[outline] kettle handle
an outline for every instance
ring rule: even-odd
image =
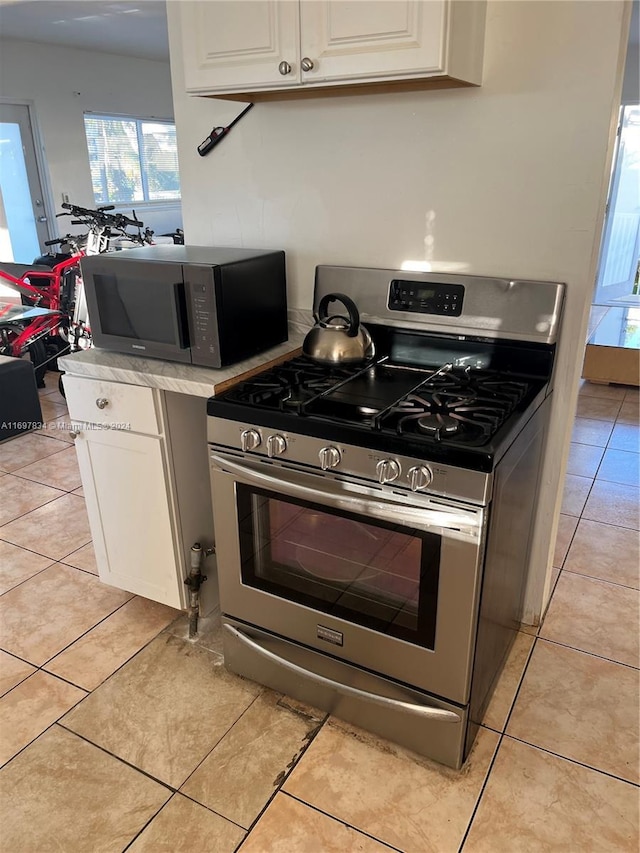
[[[331,293],[324,296],[321,300],[318,306],[318,319],[321,321],[328,319],[328,308],[330,304],[336,300],[342,302],[347,309],[349,316],[349,328],[346,333],[350,337],[354,337],[358,334],[360,322],[360,316],[357,307],[351,298],[344,294],[338,293]]]

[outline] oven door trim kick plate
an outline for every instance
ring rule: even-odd
[[[285,659],[266,649],[227,622],[222,628],[236,639],[261,656],[294,673],[307,678],[321,685],[329,688],[343,695],[390,708],[412,713],[426,718],[449,723],[459,723],[463,721],[458,714],[441,708],[426,706],[394,699],[346,685],[313,672]]]

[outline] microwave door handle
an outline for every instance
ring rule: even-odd
[[[317,683],[330,688],[343,695],[396,710],[400,710],[418,715],[424,718],[447,723],[461,723],[461,717],[457,714],[446,709],[399,700],[350,686],[310,671],[268,650],[228,623],[223,628],[239,642],[247,646],[259,655],[296,674],[309,679]]]
[[[483,513],[466,512],[452,508],[432,509],[410,506],[398,501],[386,501],[379,498],[357,497],[324,489],[321,485],[307,486],[284,479],[277,478],[230,461],[211,452],[210,460],[220,471],[228,473],[250,485],[268,487],[275,491],[292,497],[315,502],[319,501],[336,508],[340,508],[374,518],[395,523],[399,522],[417,529],[434,532],[446,537],[478,541],[481,533]]]
[[[189,285],[181,280],[173,283],[174,313],[174,331],[179,344],[179,349],[185,349],[191,344],[188,328],[187,307],[187,294]]]

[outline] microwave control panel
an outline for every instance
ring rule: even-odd
[[[192,354],[192,363],[208,366],[220,367],[220,356],[218,336],[217,311],[213,275],[213,269],[209,267],[192,265],[185,269],[185,281],[188,305],[190,333],[190,343]]]
[[[390,310],[406,312],[457,317],[461,315],[462,311],[465,289],[463,285],[459,284],[429,283],[411,280],[401,280],[397,279],[390,282],[388,305]]]

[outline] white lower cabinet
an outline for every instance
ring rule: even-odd
[[[190,548],[197,540],[206,548],[213,543],[213,518],[210,499],[207,458],[205,400],[153,389],[66,375],[63,380],[71,419],[74,423],[75,443],[100,579],[106,583],[179,609],[188,606],[188,591],[183,582],[189,571]],[[208,559],[201,569],[211,579],[201,589],[201,613],[205,614],[215,607],[217,596],[214,560]],[[148,435],[135,429],[148,429]]]

